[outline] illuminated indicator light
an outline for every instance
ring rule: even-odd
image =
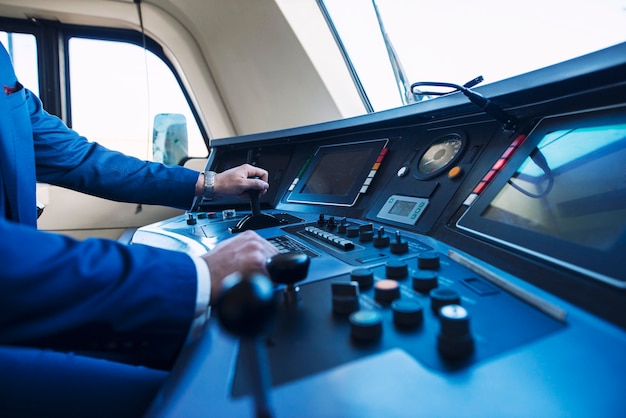
[[[501,158],[508,159],[509,159],[511,155],[515,152],[516,148],[516,147],[511,146],[502,154]]]
[[[456,178],[462,174],[462,170],[461,167],[457,166],[451,168],[448,173],[448,177],[452,179]]]
[[[360,191],[361,194],[367,193],[365,192],[367,191],[369,186],[365,185],[363,185]]]
[[[388,149],[387,148],[383,148],[381,151],[380,155],[384,157],[388,151]]]
[[[375,170],[371,170],[368,176],[368,177],[373,178],[375,176],[376,172]]]
[[[498,171],[505,165],[506,161],[505,159],[500,159],[493,165],[492,169]]]
[[[497,171],[495,170],[491,170],[483,177],[482,181],[485,182],[491,182],[497,173]]]
[[[519,147],[523,142],[526,138],[526,136],[525,135],[521,135],[517,137],[511,144],[512,147]]]
[[[368,178],[364,181],[364,185],[368,185],[369,186],[371,184],[372,178]]]
[[[478,196],[477,194],[473,193],[471,193],[466,199],[463,203],[463,205],[468,206],[469,206],[475,201]]]
[[[381,163],[377,162],[373,165],[372,170],[378,170],[380,166],[380,164]]]
[[[395,289],[399,287],[399,285],[397,281],[384,279],[376,282],[375,287],[376,289],[385,290],[391,290]]]
[[[484,190],[487,185],[487,183],[481,181],[474,189],[472,192],[472,193],[479,194]]]

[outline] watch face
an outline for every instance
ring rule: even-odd
[[[465,146],[465,137],[458,133],[451,133],[439,138],[426,149],[418,161],[417,168],[417,177],[421,179],[426,179],[434,177],[450,168],[456,162]]]

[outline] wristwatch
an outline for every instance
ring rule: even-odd
[[[208,200],[213,200],[215,192],[214,187],[216,173],[213,171],[204,171],[204,186],[203,199]]]

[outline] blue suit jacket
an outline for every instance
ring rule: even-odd
[[[106,198],[122,201],[183,207],[191,206],[198,172],[181,167],[169,167],[132,158],[90,142],[65,126],[59,119],[45,112],[39,99],[19,84],[6,51],[0,46],[0,83],[6,88],[0,91],[0,344],[23,345],[71,351],[158,367],[168,367],[186,338],[195,308],[196,274],[193,262],[186,254],[137,245],[127,246],[111,240],[91,239],[80,241],[36,230],[36,181],[62,186]],[[4,368],[0,349],[0,369]]]

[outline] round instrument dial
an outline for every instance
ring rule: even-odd
[[[465,144],[464,137],[457,133],[452,133],[440,138],[434,142],[424,151],[419,160],[417,166],[417,176],[422,179],[431,178],[439,174],[452,165],[460,156]]]

